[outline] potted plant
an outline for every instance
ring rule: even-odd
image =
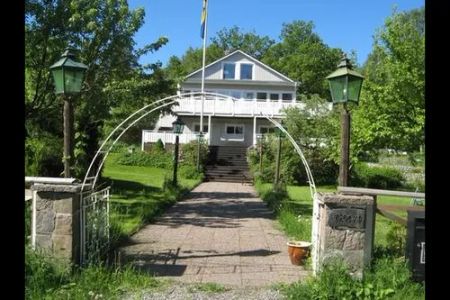
[[[303,265],[306,259],[310,254],[310,250],[311,244],[310,242],[302,241],[288,241],[287,243],[289,256],[292,264],[297,265]]]

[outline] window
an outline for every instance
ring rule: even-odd
[[[231,95],[233,98],[240,99],[241,97],[241,92],[239,91],[231,91]]]
[[[235,79],[235,64],[233,63],[224,63],[223,68],[223,79]]]
[[[263,92],[257,92],[257,100],[260,101],[266,101],[267,97],[267,93]]]
[[[285,101],[292,101],[293,97],[292,99],[292,93],[283,93],[282,96],[282,100]]]
[[[253,100],[254,98],[254,93],[252,92],[244,92],[243,94],[243,98],[246,100]]]
[[[271,93],[270,96],[270,100],[273,101],[278,101],[279,99],[279,94],[277,93]]]
[[[264,126],[260,126],[259,131],[260,135],[261,134],[273,133],[274,131],[274,127]]]
[[[226,133],[229,135],[242,135],[244,131],[244,126],[242,125],[226,125]]]
[[[252,80],[253,69],[253,65],[251,64],[241,64],[240,67],[240,79],[243,79]]]
[[[200,129],[200,124],[194,124],[194,132],[198,133]],[[208,125],[203,125],[203,133],[207,133],[208,131]]]

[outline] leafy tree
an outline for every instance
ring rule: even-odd
[[[142,76],[138,71],[144,68],[138,64],[139,56],[156,50],[168,41],[164,38],[135,51],[133,37],[144,22],[144,8],[130,10],[126,0],[81,0],[77,1],[35,0],[26,0],[25,5],[25,88],[26,92],[25,109],[27,138],[35,138],[47,133],[62,139],[62,102],[54,96],[53,83],[49,70],[50,65],[57,61],[67,45],[79,49],[77,59],[88,66],[85,78],[85,85],[81,94],[74,98],[75,110],[76,176],[82,175],[96,150],[101,136],[104,121],[110,117],[111,108],[121,105],[109,97],[105,88],[108,84]],[[53,170],[53,176],[59,175],[59,170]],[[127,98],[128,102],[137,100]],[[25,155],[32,156],[33,152]]]
[[[216,36],[211,38],[212,43],[217,45],[221,49],[223,49],[225,53],[230,53],[236,50],[241,50],[246,53],[259,60],[275,42],[275,41],[267,36],[261,36],[257,35],[254,31],[245,33],[241,32],[239,26],[234,26],[229,29],[225,28],[217,32]]]
[[[298,20],[291,23],[284,23],[280,36],[281,42],[274,45],[263,56],[262,61],[282,73],[295,80],[300,82],[298,89],[298,95],[302,94],[307,95],[317,94],[323,98],[329,98],[329,92],[327,83],[325,77],[335,70],[337,65],[341,58],[343,52],[339,49],[333,48],[329,48],[313,30],[314,28],[313,22],[307,22]]]
[[[185,54],[180,58],[176,56],[170,56],[168,64],[165,70],[169,78],[174,81],[178,83],[184,80],[187,75],[201,68],[202,66],[203,48],[195,48],[189,47]],[[205,64],[207,65],[224,56],[224,50],[215,44],[210,44],[206,49],[205,60]]]
[[[425,80],[424,55],[425,24],[424,15],[424,7],[405,12],[399,13],[394,10],[393,15],[386,19],[384,27],[380,29],[375,38],[372,51],[363,67],[363,71],[366,78],[363,85],[360,104],[353,114],[353,132],[354,146],[360,149],[376,149],[384,147],[409,151],[417,151],[420,145],[424,145],[425,96],[424,91]]]
[[[234,26],[229,29],[225,28],[217,32],[216,36],[211,38],[211,44],[207,47],[205,60],[207,65],[235,50],[239,49],[256,58],[259,59],[264,55],[274,42],[274,41],[267,36],[260,36],[253,32],[242,33],[239,27]],[[186,76],[202,67],[202,62],[203,48],[194,48],[190,47],[181,58],[174,56],[170,57],[166,70],[169,78],[179,82],[183,81]]]

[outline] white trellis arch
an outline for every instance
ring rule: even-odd
[[[94,192],[98,177],[106,159],[115,144],[126,131],[146,116],[151,113],[173,104],[179,103],[182,97],[201,96],[202,101],[207,97],[214,97],[220,99],[230,99],[237,100],[229,96],[217,93],[201,92],[192,92],[167,97],[146,105],[133,113],[115,127],[103,142],[97,151],[89,166],[82,183],[81,191],[83,192],[88,181],[93,180],[89,191]],[[312,173],[306,160],[299,146],[288,132],[276,121],[271,117],[261,112],[261,116],[263,116],[278,128],[286,135],[300,157],[302,161],[306,171],[311,196],[313,200],[312,244],[314,245],[317,238],[318,230],[317,226],[318,222],[313,221],[318,218],[319,204],[316,195],[316,189]],[[313,253],[312,258],[314,267],[317,254],[317,249],[313,249]],[[114,134],[118,134],[118,135],[105,152],[108,143],[113,139]],[[102,160],[95,171],[93,168],[96,162],[101,159]],[[103,153],[103,156],[99,155]]]

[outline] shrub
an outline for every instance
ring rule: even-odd
[[[198,146],[198,142],[195,140],[189,143],[181,145],[181,157],[184,164],[189,165],[197,165]],[[201,141],[200,144],[200,166],[204,166],[206,162],[208,154],[208,146],[206,142],[207,141]]]
[[[364,163],[357,163],[354,167],[351,173],[350,179],[351,185],[370,188],[389,189],[395,189],[400,187],[404,184],[405,180],[404,176],[399,170],[389,167],[371,167]]]
[[[196,166],[183,164],[183,165],[180,166],[178,171],[180,176],[187,179],[203,179],[203,173],[198,171],[197,170]]]
[[[40,176],[59,177],[64,168],[62,160],[62,150],[63,148],[62,139],[48,135],[42,135],[37,138],[31,137],[27,138],[25,142],[25,174],[29,176]]]
[[[158,139],[156,143],[152,146],[152,150],[159,151],[159,152],[163,152],[165,148],[164,149],[164,145],[161,139]]]
[[[247,151],[247,158],[252,172],[255,179],[265,182],[273,182],[275,177],[276,161],[276,156],[278,145],[277,138],[269,136],[263,141],[263,162],[262,171],[260,171],[260,147],[258,146]],[[308,181],[306,171],[299,155],[288,140],[284,139],[282,142],[282,148],[280,166],[280,180],[287,184],[294,184],[305,183]],[[338,174],[339,167],[333,161],[329,160],[319,147],[314,149],[303,149],[303,153],[313,174],[314,180],[316,184],[335,184]]]
[[[305,281],[292,284],[284,287],[282,292],[290,299],[376,299],[425,299],[424,287],[410,280],[410,272],[405,262],[401,259],[389,258],[383,258],[375,260],[371,269],[367,269],[363,280],[353,279],[349,274],[346,266],[340,261],[336,261],[324,266],[321,272],[319,272],[317,277],[310,277]]]
[[[146,152],[138,151],[131,153],[125,152],[120,154],[116,162],[121,165],[136,166],[148,166],[167,169],[172,167],[173,161],[173,154],[163,151],[161,152],[157,150],[155,151],[151,151],[147,153]]]

